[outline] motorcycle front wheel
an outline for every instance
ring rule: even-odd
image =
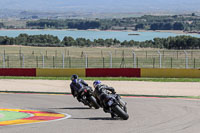
[[[90,101],[90,102],[95,109],[99,109],[100,107],[96,100],[93,96],[91,96],[89,97]]]
[[[116,106],[112,107],[112,109],[118,116],[124,120],[126,120],[130,117],[129,116],[124,110],[119,107],[119,105],[114,105]]]

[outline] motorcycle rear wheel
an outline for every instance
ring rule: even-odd
[[[100,107],[96,100],[92,95],[89,99],[90,99],[90,102],[95,109],[99,109]]]

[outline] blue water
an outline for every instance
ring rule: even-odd
[[[65,36],[70,36],[74,38],[80,38],[80,37],[92,40],[100,38],[104,39],[113,38],[113,39],[115,38],[121,41],[127,40],[127,41],[131,40],[140,41],[151,40],[156,37],[162,38],[166,38],[170,36],[184,35],[182,34],[178,34],[167,32],[139,32],[133,31],[135,32],[119,31],[92,31],[74,30],[0,30],[0,36],[16,37],[17,36],[22,33],[25,33],[30,35],[49,34],[51,35],[58,36],[61,41]],[[200,34],[186,34],[189,35],[197,37],[200,37]],[[129,35],[127,34],[132,34],[134,33],[141,34],[139,35]]]

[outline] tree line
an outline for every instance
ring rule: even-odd
[[[134,30],[172,30],[199,31],[200,29],[200,17],[195,15],[194,13],[192,14],[185,15],[161,16],[145,15],[140,17],[130,17],[126,18],[110,19],[97,19],[99,18],[93,19],[64,19],[66,20],[58,19],[55,20],[43,19],[35,21],[28,21],[26,24],[26,28],[39,29],[53,28],[54,29],[79,29],[83,30],[90,29],[111,30],[125,30],[129,29]]]
[[[99,29],[100,25],[100,22],[98,21],[92,21],[82,20],[78,20],[74,19],[76,20],[71,19],[65,20],[49,20],[41,19],[43,20],[33,21],[28,21],[26,24],[27,28],[38,29],[44,29],[48,28],[55,29],[78,29],[82,30],[91,29]]]
[[[180,36],[164,38],[155,38],[152,40],[143,41],[141,42],[132,40],[128,41],[122,41],[122,42],[116,39],[96,39],[92,40],[83,38],[77,38],[75,39],[71,37],[65,36],[61,41],[57,36],[49,35],[36,35],[20,34],[19,36],[15,37],[0,36],[0,45],[19,45],[30,46],[51,47],[67,47],[71,46],[80,47],[108,47],[114,46],[115,47],[131,47],[150,48],[179,49],[200,49],[200,38],[189,36]]]

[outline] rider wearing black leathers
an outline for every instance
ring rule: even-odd
[[[99,104],[104,110],[104,112],[108,112],[108,108],[105,102],[106,102],[107,99],[109,99],[108,91],[112,92],[112,94],[115,94],[116,93],[113,87],[108,87],[107,85],[101,84],[101,82],[97,80],[98,81],[94,81],[93,83],[94,89],[95,87],[94,93],[95,99],[96,97],[97,101]]]
[[[80,79],[79,80],[77,75],[72,75],[71,77],[71,81],[72,81],[70,85],[72,95],[74,96],[72,97],[77,97],[77,99],[80,103],[80,97],[79,90],[86,86],[88,86],[88,85],[84,80]]]

